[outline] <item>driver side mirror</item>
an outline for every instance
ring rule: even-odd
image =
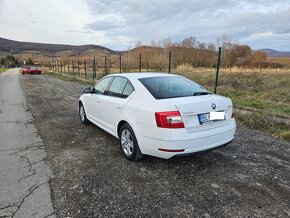
[[[85,93],[86,94],[91,93],[91,87],[87,87],[83,89],[83,93]]]

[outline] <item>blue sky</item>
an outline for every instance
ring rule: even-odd
[[[0,0],[0,37],[21,41],[26,41],[76,45],[87,44],[98,44],[116,50],[122,50],[135,45],[139,40],[144,44],[149,44],[152,40],[157,41],[168,37],[173,41],[178,41],[190,36],[196,37],[198,41],[215,43],[217,38],[226,35],[240,44],[246,44],[255,49],[270,48],[282,51],[290,51],[290,0],[247,0],[243,1],[225,0],[145,0],[116,0],[112,1],[106,0],[60,0],[56,1],[46,0]]]

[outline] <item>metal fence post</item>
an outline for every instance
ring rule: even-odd
[[[119,54],[119,62],[120,74],[121,72],[122,67],[121,62],[122,64],[121,59],[121,54]]]
[[[169,61],[168,72],[170,75],[171,71],[171,51],[169,51]]]
[[[72,71],[73,69],[72,73],[74,76],[74,61],[72,59]]]
[[[105,75],[109,74],[108,73],[107,66],[107,57],[105,55]]]
[[[142,70],[142,57],[140,52],[139,59],[139,72],[143,71]]]
[[[85,79],[86,77],[86,60],[84,60],[84,65],[85,75]]]
[[[96,77],[96,60],[94,56],[93,63],[93,79],[97,78]]]
[[[219,47],[218,56],[217,66],[216,75],[215,85],[214,89],[214,93],[217,94],[218,81],[219,77],[219,70],[221,62],[221,47]]]
[[[68,75],[70,71],[69,65],[70,67],[70,62],[68,60]]]

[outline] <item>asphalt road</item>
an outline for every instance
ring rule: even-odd
[[[248,129],[238,124],[236,137],[233,143],[218,150],[189,157],[166,160],[150,157],[146,157],[138,162],[130,162],[123,158],[119,150],[118,140],[94,125],[84,126],[79,122],[77,100],[84,86],[74,82],[64,81],[49,76],[31,76],[27,75],[20,78],[21,85],[26,95],[34,116],[37,129],[43,141],[55,176],[52,180],[52,195],[56,213],[60,217],[290,217],[290,143],[272,137],[258,131]]]
[[[19,83],[19,69],[13,69],[0,74],[0,217],[55,217],[51,197],[51,192],[49,184],[49,180],[53,176],[52,171],[46,161],[47,156],[41,139],[34,124],[34,120]]]

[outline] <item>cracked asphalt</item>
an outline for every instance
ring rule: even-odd
[[[54,209],[51,198],[51,192],[49,182],[53,174],[51,169],[46,160],[47,157],[43,143],[34,124],[34,119],[31,112],[19,83],[19,69],[13,69],[0,74],[0,217],[55,217]]]
[[[51,77],[42,75],[32,76],[20,76],[20,82],[28,101],[35,119],[37,130],[43,140],[48,160],[52,167],[55,177],[51,180],[52,196],[57,217],[290,217],[290,143],[271,137],[264,133],[246,128],[239,124],[235,140],[229,145],[217,150],[184,158],[165,160],[152,157],[146,157],[138,162],[130,162],[123,158],[119,150],[118,140],[94,125],[84,126],[79,122],[77,100],[84,86],[74,82],[64,81]]]

